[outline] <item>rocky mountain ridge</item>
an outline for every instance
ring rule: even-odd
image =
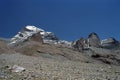
[[[12,38],[11,37],[10,44],[14,44],[20,42],[21,42],[28,39],[28,37],[30,37],[35,34],[40,33],[42,40],[43,38],[43,43],[59,44],[63,44],[67,46],[77,48],[74,46],[78,46],[79,44],[79,50],[81,45],[81,49],[84,48],[82,49],[86,49],[92,46],[93,47],[98,47],[107,48],[111,48],[118,47],[119,45],[119,40],[118,42],[115,38],[109,37],[111,38],[105,39],[100,41],[100,39],[98,35],[94,32],[90,33],[88,36],[88,38],[83,38],[83,37],[78,40],[69,42],[69,41],[64,40],[60,40],[53,32],[49,32],[44,30],[40,28],[38,28],[34,26],[28,26],[30,25],[26,26],[20,31]]]
[[[120,47],[119,45],[119,41],[118,41],[114,38],[109,38],[101,41],[98,35],[96,35],[98,34],[93,32],[88,35],[88,38],[83,38],[83,37],[78,40],[74,41],[75,42],[70,42],[63,40],[58,39],[58,38],[54,33],[45,31],[42,29],[38,28],[34,26],[25,26],[19,33],[12,38],[11,39],[10,43],[8,43],[8,48],[9,46],[11,47],[16,51],[14,52],[18,52],[29,55],[35,55],[32,53],[40,53],[42,52],[47,53],[45,52],[52,54],[56,54],[61,55],[61,54],[65,56],[65,53],[64,55],[62,51],[57,48],[55,48],[55,47],[68,48],[72,50],[73,50],[77,51],[86,55],[94,58],[98,60],[100,60],[107,63],[114,64],[119,64],[120,55],[116,53],[120,53],[119,51]],[[51,45],[53,47],[51,48],[43,44]],[[105,57],[107,56],[111,56],[112,54],[113,58],[109,57]],[[72,57],[71,59],[73,59],[76,57]],[[43,48],[48,48],[44,50]],[[68,56],[66,56],[67,58],[68,58]],[[42,45],[44,46],[39,46]],[[69,59],[70,57],[69,55]],[[114,61],[113,59],[114,57]]]
[[[88,38],[83,38],[83,37],[76,41],[75,40],[72,44],[72,47],[78,50],[79,51],[81,51],[85,49],[89,49],[90,47],[103,48],[108,49],[112,49],[119,48],[120,46],[118,45],[120,45],[119,41],[118,41],[114,38],[110,37],[112,38],[105,39],[100,41],[100,38],[99,37],[96,33],[92,32],[94,33],[90,33],[88,36]]]
[[[69,42],[64,40],[60,40],[54,33],[45,31],[42,29],[38,28],[34,26],[27,26],[21,30],[18,34],[13,37],[10,41],[5,39],[0,39],[0,67],[0,80],[120,80],[120,52],[119,41],[113,38],[109,38],[101,41],[97,33],[90,33],[87,38],[83,37],[73,42]]]

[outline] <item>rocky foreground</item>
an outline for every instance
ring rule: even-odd
[[[72,42],[63,41],[59,40],[58,39],[53,33],[49,32],[45,32],[44,30],[36,28],[33,26],[28,26],[25,28],[9,41],[10,40],[0,39],[0,80],[120,80],[120,50],[119,41],[113,38],[106,39],[101,41],[100,40],[99,36],[95,33],[91,33],[88,37],[89,38],[81,38],[76,41]]]
[[[64,60],[58,59],[56,59],[56,56],[54,57],[48,54],[44,55],[44,59],[43,57],[34,57],[30,56],[22,55],[18,53],[16,54],[6,54],[0,55],[0,59],[2,64],[0,70],[0,80],[120,80],[120,68],[119,66],[104,64],[99,62],[79,61],[74,61],[68,60],[62,59]],[[8,68],[10,67],[14,67],[12,66],[17,65],[26,69],[24,71],[16,72]]]
[[[5,53],[0,55],[0,80],[120,80],[120,67],[119,62],[115,59],[119,59],[109,55],[112,55],[110,54],[103,55],[100,53],[96,54],[100,49],[93,48],[95,52],[88,50],[83,52],[79,52],[63,46],[61,46],[50,44],[40,44],[32,42],[32,44],[28,44],[30,43],[28,42],[23,45],[18,47],[14,47],[15,53]],[[101,52],[112,52],[110,51],[109,51],[101,49]],[[95,56],[99,54],[100,56]]]

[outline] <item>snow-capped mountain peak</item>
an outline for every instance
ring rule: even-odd
[[[44,30],[36,27],[34,26],[28,26],[30,25],[26,26],[20,31],[12,38],[11,39],[11,43],[10,44],[16,43],[22,41],[23,41],[28,38],[28,37],[33,35],[34,34],[39,32],[43,32]]]
[[[51,32],[47,32],[40,28],[38,28],[35,26],[31,26],[27,25],[29,26],[25,26],[21,31],[16,34],[18,35],[16,35],[12,38],[11,39],[11,43],[9,44],[12,44],[26,40],[26,39],[34,34],[38,33],[39,31],[43,39],[43,41],[48,43],[52,41],[53,42],[55,42],[59,39],[55,36],[55,34]]]
[[[57,36],[56,38],[56,36],[53,32],[49,32],[44,30],[40,28],[35,27],[37,26],[33,26],[27,25],[29,26],[26,26],[20,31],[12,38],[11,39],[10,45],[13,44],[14,45],[15,44],[16,46],[16,43],[22,42],[26,40],[31,37],[32,37],[32,35],[40,33],[40,34],[42,38],[44,43],[57,44],[61,45],[65,44],[67,46],[71,46],[71,42],[70,42],[63,40],[59,40]]]

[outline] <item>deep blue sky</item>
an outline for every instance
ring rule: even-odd
[[[27,25],[34,25],[39,27],[47,31],[51,31],[55,33],[60,39],[70,40],[74,40],[79,38],[83,36],[83,37],[87,37],[88,34],[92,32],[96,32],[100,37],[102,39],[110,37],[114,37],[119,40],[120,40],[120,0],[0,0],[0,37],[6,37],[6,38],[14,36],[18,31],[22,28]]]

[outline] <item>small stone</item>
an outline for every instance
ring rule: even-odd
[[[25,68],[22,67],[17,65],[14,65],[12,68],[12,72],[20,72],[25,71]]]

